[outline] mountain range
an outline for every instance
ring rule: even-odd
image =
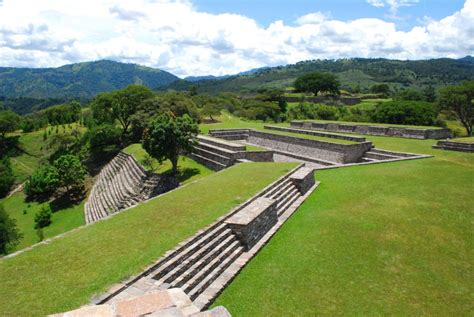
[[[394,91],[405,87],[422,88],[430,85],[438,87],[474,79],[474,57],[467,56],[460,59],[451,59],[447,58],[412,61],[355,58],[334,60],[312,60],[284,66],[258,68],[234,75],[188,77],[183,80],[168,72],[158,69],[138,65],[105,60],[66,65],[58,68],[24,68],[0,67],[0,108],[9,108],[20,113],[25,113],[40,109],[57,101],[74,99],[89,100],[99,93],[123,88],[130,84],[141,84],[156,90],[186,90],[194,84],[200,92],[212,94],[222,92],[252,93],[263,88],[285,88],[291,86],[296,78],[302,74],[313,71],[330,72],[338,76],[343,89],[364,90],[377,83],[387,83]]]

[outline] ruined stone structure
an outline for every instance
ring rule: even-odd
[[[308,130],[296,128],[292,128],[276,126],[265,125],[264,128],[270,130],[284,131],[287,132],[303,134],[323,137],[356,142],[366,142],[366,138],[334,133],[316,131],[312,130]]]
[[[95,299],[94,303],[99,305],[116,303],[131,298],[170,288],[179,288],[186,293],[198,309],[203,309],[209,306],[213,300],[243,267],[264,245],[304,200],[316,187],[312,169],[301,165],[267,187],[262,191],[189,239],[180,244],[139,275],[129,280],[115,286],[107,293]]]
[[[178,186],[178,180],[168,176],[155,174],[147,171],[130,155],[120,152],[117,156],[102,169],[96,180],[85,205],[85,213],[86,223],[91,223],[124,209],[135,205],[140,202],[170,190]]]
[[[443,139],[451,137],[451,130],[438,128],[428,128],[424,129],[418,128],[410,128],[391,126],[353,125],[355,124],[337,123],[316,122],[310,121],[291,121],[291,127],[298,128],[339,132],[343,132],[372,135],[387,136],[420,139]]]
[[[457,151],[470,153],[474,153],[474,143],[470,143],[466,142],[465,143],[461,142],[454,142],[447,140],[441,140],[443,141],[438,141],[438,143],[437,144],[433,146],[433,148],[453,151]]]
[[[222,305],[210,310],[202,312],[194,305],[186,294],[179,288],[173,289],[153,291],[140,295],[117,301],[113,303],[100,305],[86,306],[69,312],[51,315],[48,317],[134,317],[138,316],[171,317],[184,317],[188,316],[201,317],[231,317],[230,313]]]
[[[198,144],[194,147],[193,152],[189,154],[191,158],[213,170],[218,171],[233,165],[238,162],[246,161],[261,162],[273,162],[273,153],[270,151],[246,151],[246,146],[244,145],[207,136],[199,135],[198,138]]]

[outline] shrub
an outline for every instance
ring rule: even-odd
[[[4,209],[2,205],[0,205],[0,254],[7,254],[13,247],[17,245],[19,241],[22,237],[22,234],[18,230],[15,220],[9,217],[9,216]]]
[[[425,102],[409,101],[395,101],[391,102],[388,102],[377,105],[375,111],[372,116],[372,121],[382,123],[396,124],[419,125],[434,125],[437,115],[437,113],[433,104]]]
[[[48,164],[41,166],[36,170],[34,171],[25,184],[24,189],[25,194],[30,198],[36,196],[40,196],[49,195],[53,193],[56,188],[59,184],[59,175],[57,169],[53,166]]]
[[[35,224],[34,229],[41,229],[48,226],[52,223],[52,215],[51,206],[50,208],[49,204],[46,204],[41,207],[41,208],[37,213],[34,220]]]
[[[0,198],[4,197],[7,195],[14,183],[15,178],[11,166],[10,162],[8,157],[4,157],[4,158],[0,160]]]
[[[288,113],[289,118],[293,120],[294,119],[311,119],[332,120],[338,120],[338,110],[336,107],[319,104],[300,103],[296,106],[290,109]]]

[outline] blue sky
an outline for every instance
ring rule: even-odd
[[[259,67],[284,65],[306,60],[351,58],[355,57],[412,60],[448,57],[458,58],[474,54],[474,0],[243,0],[239,1],[221,0],[93,0],[70,1],[60,0],[0,0],[0,66],[29,67],[56,67],[66,64],[105,59],[144,65],[165,70],[182,77],[193,75],[217,75],[232,74]]]
[[[230,12],[244,15],[255,19],[262,26],[267,26],[275,20],[282,20],[287,24],[293,23],[298,17],[308,13],[317,11],[330,13],[331,18],[344,21],[370,17],[394,21],[400,30],[407,30],[415,26],[420,24],[420,19],[426,16],[436,20],[438,20],[450,15],[462,8],[464,4],[464,0],[422,0],[408,7],[401,7],[399,10],[399,19],[391,19],[388,7],[379,8],[372,5],[363,0],[293,0],[289,1],[285,0],[241,0],[237,1],[227,0],[193,0],[192,2],[198,10],[217,14]]]

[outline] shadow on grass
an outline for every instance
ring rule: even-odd
[[[69,193],[65,193],[58,197],[57,197],[50,202],[50,205],[52,212],[55,212],[72,207],[81,203],[84,199],[86,195],[86,192],[82,189],[78,189],[80,190],[76,190]]]
[[[197,168],[178,168],[178,173],[177,178],[179,182],[180,183],[181,183],[191,178],[196,175],[200,174],[200,170]],[[172,174],[172,170],[170,169],[160,174],[171,176]]]

